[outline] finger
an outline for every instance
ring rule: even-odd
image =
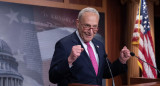
[[[127,49],[125,49],[122,51],[128,54],[130,54],[130,51]]]
[[[77,48],[81,48],[81,45],[76,45]]]
[[[127,49],[125,45],[122,50],[122,52],[126,51]]]
[[[81,52],[85,49],[81,48]]]
[[[123,49],[127,49],[126,45],[125,47],[124,45]]]
[[[77,51],[75,52],[77,53],[81,53],[81,50]]]
[[[131,56],[129,52],[125,52],[124,54],[126,55],[124,55],[126,58]]]
[[[124,54],[121,50],[120,55],[122,57],[124,57]]]

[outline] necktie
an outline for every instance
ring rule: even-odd
[[[94,53],[92,48],[89,43],[88,41],[87,44],[86,42],[88,52],[93,66],[95,71],[96,75],[98,74],[98,66]]]

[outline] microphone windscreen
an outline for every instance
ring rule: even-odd
[[[130,53],[131,56],[135,56],[135,53],[131,52]]]
[[[108,55],[106,54],[104,56],[106,59]]]

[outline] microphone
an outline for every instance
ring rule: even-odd
[[[112,78],[112,86],[115,86],[115,84],[112,72],[109,64],[107,56],[109,55],[106,54],[105,56],[108,67]]]
[[[158,69],[147,62],[141,59],[137,56],[134,54],[136,53],[130,52],[130,55],[133,56],[134,56],[140,60],[147,64],[158,71],[159,74],[160,72]]]

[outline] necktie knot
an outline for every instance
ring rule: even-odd
[[[89,42],[85,42],[86,45],[89,45]]]
[[[90,46],[89,42],[84,43],[88,46],[86,47],[90,47]]]

